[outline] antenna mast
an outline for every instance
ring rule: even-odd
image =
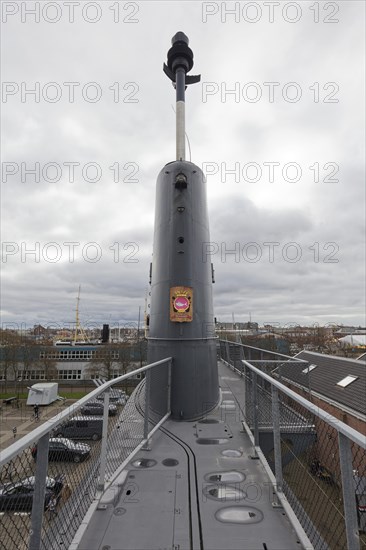
[[[193,51],[188,47],[189,41],[188,37],[182,32],[177,32],[172,39],[172,46],[168,52],[167,58],[168,66],[164,62],[163,69],[166,75],[171,79],[176,90],[176,160],[185,160],[185,90],[187,85],[200,82],[201,75],[186,75],[193,67]]]

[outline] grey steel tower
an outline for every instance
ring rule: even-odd
[[[212,263],[205,251],[210,240],[206,195],[206,183],[203,173],[198,166],[185,160],[185,90],[187,85],[199,82],[200,76],[187,75],[193,66],[193,53],[188,44],[188,38],[183,32],[179,32],[173,37],[164,71],[172,81],[176,91],[176,152],[177,160],[164,166],[157,179],[153,258],[151,274],[151,303],[148,345],[148,363],[171,356],[173,360],[171,379],[171,409],[173,419],[190,420],[201,417],[218,405],[219,393],[212,297]],[[150,407],[157,412],[165,413],[167,373],[164,367],[151,373],[150,388]]]

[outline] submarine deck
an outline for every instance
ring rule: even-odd
[[[283,509],[273,505],[274,498],[273,487],[261,461],[253,458],[253,446],[248,436],[243,430],[243,414],[241,407],[244,396],[244,381],[224,364],[219,363],[221,401],[218,407],[202,420],[190,422],[168,420],[153,437],[150,451],[140,451],[112,483],[98,502],[93,504],[83,529],[79,533],[79,539],[72,547],[81,550],[160,550],[164,549],[231,550],[241,549],[256,550],[292,550],[302,547]]]

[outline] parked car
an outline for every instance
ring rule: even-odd
[[[30,512],[32,509],[35,481],[35,477],[31,476],[15,482],[8,483],[4,485],[0,486],[0,511],[15,511]],[[51,499],[56,498],[56,502],[58,503],[64,483],[64,476],[61,474],[55,478],[49,477],[46,478],[46,487],[44,508],[47,508]]]
[[[85,404],[85,405],[80,408],[80,412],[84,415],[103,415],[104,411],[104,404],[100,401],[92,401]],[[114,404],[110,404],[109,407],[109,416],[113,416],[117,414],[117,406]]]
[[[48,457],[49,461],[71,461],[78,463],[86,459],[90,456],[91,447],[86,444],[74,442],[66,438],[50,438],[49,443],[49,452]],[[33,457],[36,461],[37,453],[37,446],[34,446],[31,451]]]
[[[64,422],[54,429],[52,433],[55,437],[62,437],[76,439],[90,439],[96,441],[102,437],[103,423],[103,417],[99,416],[85,416],[81,415],[72,418]]]
[[[110,396],[109,398],[110,402],[116,405],[125,405],[127,400],[127,396],[124,391],[117,389],[112,389],[110,392]],[[104,393],[98,395],[96,399],[100,401],[104,401]]]

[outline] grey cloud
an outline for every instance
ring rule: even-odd
[[[207,178],[212,241],[230,247],[235,243],[280,241],[280,254],[273,263],[268,261],[268,247],[263,249],[263,258],[254,264],[241,258],[237,264],[230,255],[224,263],[218,251],[213,258],[216,270],[215,315],[222,320],[230,320],[233,311],[238,320],[251,314],[257,321],[289,321],[364,323],[363,311],[364,155],[361,47],[364,35],[362,2],[340,2],[340,24],[313,24],[307,2],[302,20],[293,25],[278,20],[272,25],[263,19],[256,24],[230,22],[222,24],[219,16],[202,24],[200,3],[178,2],[140,3],[139,24],[114,24],[107,17],[94,26],[78,20],[73,24],[22,24],[14,19],[3,27],[3,80],[28,83],[57,81],[98,82],[104,91],[101,100],[94,104],[78,99],[72,104],[63,98],[57,103],[22,101],[12,96],[3,106],[3,161],[29,164],[55,162],[99,163],[104,173],[100,181],[92,184],[77,174],[74,183],[68,182],[66,172],[58,183],[28,181],[22,184],[18,175],[2,183],[2,239],[11,242],[43,245],[54,240],[62,246],[65,241],[98,242],[104,252],[101,261],[94,264],[79,258],[74,262],[21,261],[18,254],[3,262],[2,322],[43,322],[73,320],[78,284],[82,285],[81,313],[83,320],[137,320],[138,307],[144,307],[152,245],[156,177],[162,166],[174,158],[174,91],[161,70],[172,35],[179,29],[188,33],[195,56],[194,73],[202,73],[202,81],[232,84],[236,82],[298,81],[305,96],[295,105],[282,100],[270,104],[264,99],[257,103],[228,101],[222,104],[219,94],[203,103],[201,86],[191,87],[187,93],[187,129],[194,162],[232,162],[298,161],[307,175],[297,184],[259,182],[255,185],[220,181],[220,175]],[[335,184],[313,183],[308,166],[315,162],[338,162],[340,182]],[[340,88],[338,104],[315,103],[309,87],[314,81],[339,83]],[[112,83],[136,82],[139,87],[137,103],[113,102]],[[114,242],[139,244],[138,263],[114,262],[111,247]],[[110,167],[114,162],[138,164],[138,183],[114,182]],[[284,260],[281,253],[283,245],[294,240],[302,249],[302,259],[295,263]],[[339,245],[338,263],[324,263],[329,241]],[[315,262],[312,244],[319,242],[320,260]],[[171,25],[166,25],[168,11]]]

